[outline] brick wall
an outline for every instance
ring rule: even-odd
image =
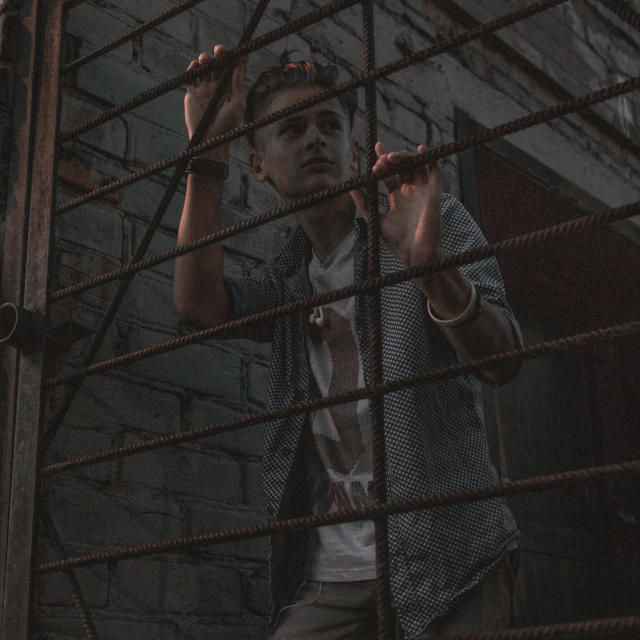
[[[260,484],[261,426],[173,448],[157,451],[51,477],[48,488],[52,513],[70,555],[262,522],[263,500]],[[51,462],[246,415],[264,407],[270,348],[243,340],[213,340],[86,380],[48,456]],[[267,541],[260,539],[78,570],[77,574],[101,638],[223,639],[262,638],[267,606]],[[389,148],[413,148],[424,140],[432,147],[455,140],[454,107],[461,108],[487,128],[551,105],[559,100],[500,51],[476,42],[380,81],[378,94],[379,136]],[[209,0],[77,71],[65,84],[61,126],[63,130],[184,70],[197,53],[219,42],[234,47],[255,3]],[[567,4],[497,34],[536,67],[577,96],[636,75],[640,36],[594,1]],[[80,137],[62,148],[58,203],[180,151],[187,143],[182,110],[183,90],[176,90]],[[128,263],[169,181],[160,175],[61,216],[56,222],[52,283],[55,290]],[[576,114],[508,137],[513,144],[611,207],[637,199],[640,189],[640,161]],[[181,332],[172,304],[172,262],[137,275],[97,359],[101,360],[175,337]],[[266,65],[309,57],[338,64],[348,75],[362,72],[361,11],[357,7],[270,46],[250,58],[248,84]],[[383,64],[464,30],[440,2],[387,0],[376,4],[377,64]],[[126,3],[87,2],[69,12],[66,28],[68,57],[81,55],[173,5],[169,0],[132,0]],[[244,220],[279,203],[271,188],[251,181],[246,140],[232,145],[230,175],[225,188],[224,227]],[[54,574],[37,581],[39,634],[58,640],[82,637],[82,626],[63,575]],[[278,250],[296,221],[284,219],[225,242],[226,268],[233,275],[247,274]],[[11,115],[11,2],[0,2],[0,209],[5,201],[7,146]],[[111,283],[53,305],[52,325],[71,319],[94,329],[118,286]],[[593,108],[626,136],[639,138],[640,102],[636,92]],[[256,34],[260,35],[325,3],[312,0],[274,0]],[[183,184],[170,206],[151,247],[152,254],[174,246],[184,192]],[[527,3],[519,1],[481,2],[458,0],[458,5],[482,22]],[[444,190],[461,197],[457,155],[441,160]],[[79,343],[55,365],[60,373],[78,364],[86,344]],[[362,91],[354,135],[364,141]],[[54,411],[64,389],[55,390],[47,399],[47,411]],[[639,0],[628,1],[640,11]]]

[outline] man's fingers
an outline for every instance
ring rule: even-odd
[[[197,78],[194,79],[186,83],[187,91],[189,93],[191,93],[196,86],[197,80]],[[187,72],[192,70],[198,66],[199,64],[198,60],[192,60],[187,69]]]
[[[363,191],[359,189],[351,190],[350,194],[354,202],[357,210],[367,223],[368,221],[368,213],[366,207],[366,197]]]
[[[224,45],[219,44],[214,47],[213,53],[214,51],[214,58],[224,56],[226,53],[226,49]],[[222,75],[223,71],[222,66],[214,71],[213,76],[215,80],[219,80]]]
[[[238,102],[238,104],[244,104],[244,70],[242,65],[238,65],[234,70],[232,78],[231,93],[230,99]]]

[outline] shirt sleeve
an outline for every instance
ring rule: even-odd
[[[229,321],[237,320],[246,316],[253,315],[281,305],[283,297],[281,289],[278,285],[278,280],[274,277],[273,266],[269,263],[266,267],[245,277],[225,276],[225,284],[231,296],[232,306]],[[230,337],[240,337],[252,340],[256,342],[270,342],[273,338],[273,327],[275,320],[249,325],[234,332]]]
[[[461,202],[449,193],[442,193],[441,210],[443,222],[443,244],[446,251],[451,254],[464,252],[484,246],[488,244],[479,227]],[[459,270],[476,285],[477,290],[486,300],[500,309],[508,319],[512,328],[517,349],[524,347],[521,330],[513,312],[507,301],[503,279],[496,258],[491,257],[481,260],[459,266]],[[504,383],[493,382],[484,376],[480,371],[475,374],[482,382],[498,388]],[[519,362],[518,369],[522,366]]]
[[[257,270],[249,276],[244,277],[230,276],[224,276],[225,286],[231,297],[231,310],[229,321],[233,321],[249,315],[257,314],[279,305],[282,296],[278,296],[278,288],[270,265],[266,265],[259,271]],[[273,338],[273,326],[275,321],[272,321],[248,325],[215,339],[243,338],[258,342],[270,342]],[[179,329],[181,333],[185,333],[198,331],[203,328],[181,322]]]

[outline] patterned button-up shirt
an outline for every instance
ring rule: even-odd
[[[392,592],[403,629],[409,638],[422,633],[432,620],[448,611],[463,594],[479,584],[519,532],[504,499],[492,499],[389,516],[390,577]],[[421,385],[384,396],[387,499],[393,501],[498,482],[498,477],[490,458],[483,415],[480,373]],[[406,377],[460,362],[458,356],[442,329],[426,315],[426,299],[412,280],[381,289],[383,372],[385,380]],[[310,515],[311,511],[305,477],[310,428],[307,414],[274,420],[266,424],[263,475],[267,516],[270,521]],[[269,262],[261,273],[242,278],[225,277],[233,302],[231,320],[314,295],[307,275],[312,246],[300,224],[291,233],[279,255]],[[309,371],[304,342],[309,328],[308,311],[242,330],[241,335],[260,342],[273,341],[267,399],[267,409],[293,405],[309,398]],[[280,608],[291,603],[304,577],[307,553],[308,531],[296,531],[271,537],[272,622]],[[452,254],[486,245],[486,240],[464,206],[453,195],[442,193],[443,248]],[[520,329],[507,302],[502,277],[495,257],[459,267],[486,300],[499,308],[510,320],[517,343],[522,344]],[[368,337],[368,296],[363,295],[356,298],[356,326],[362,354],[366,384],[370,384]],[[357,212],[353,220],[356,233],[355,282],[366,279],[366,222]],[[399,259],[380,243],[381,275],[404,269]],[[381,216],[389,211],[388,197],[380,195]]]

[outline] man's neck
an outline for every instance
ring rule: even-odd
[[[311,242],[314,252],[318,258],[322,262],[331,255],[353,229],[355,210],[355,204],[348,193],[331,200],[322,202],[314,207],[304,210],[295,214],[303,229]]]

